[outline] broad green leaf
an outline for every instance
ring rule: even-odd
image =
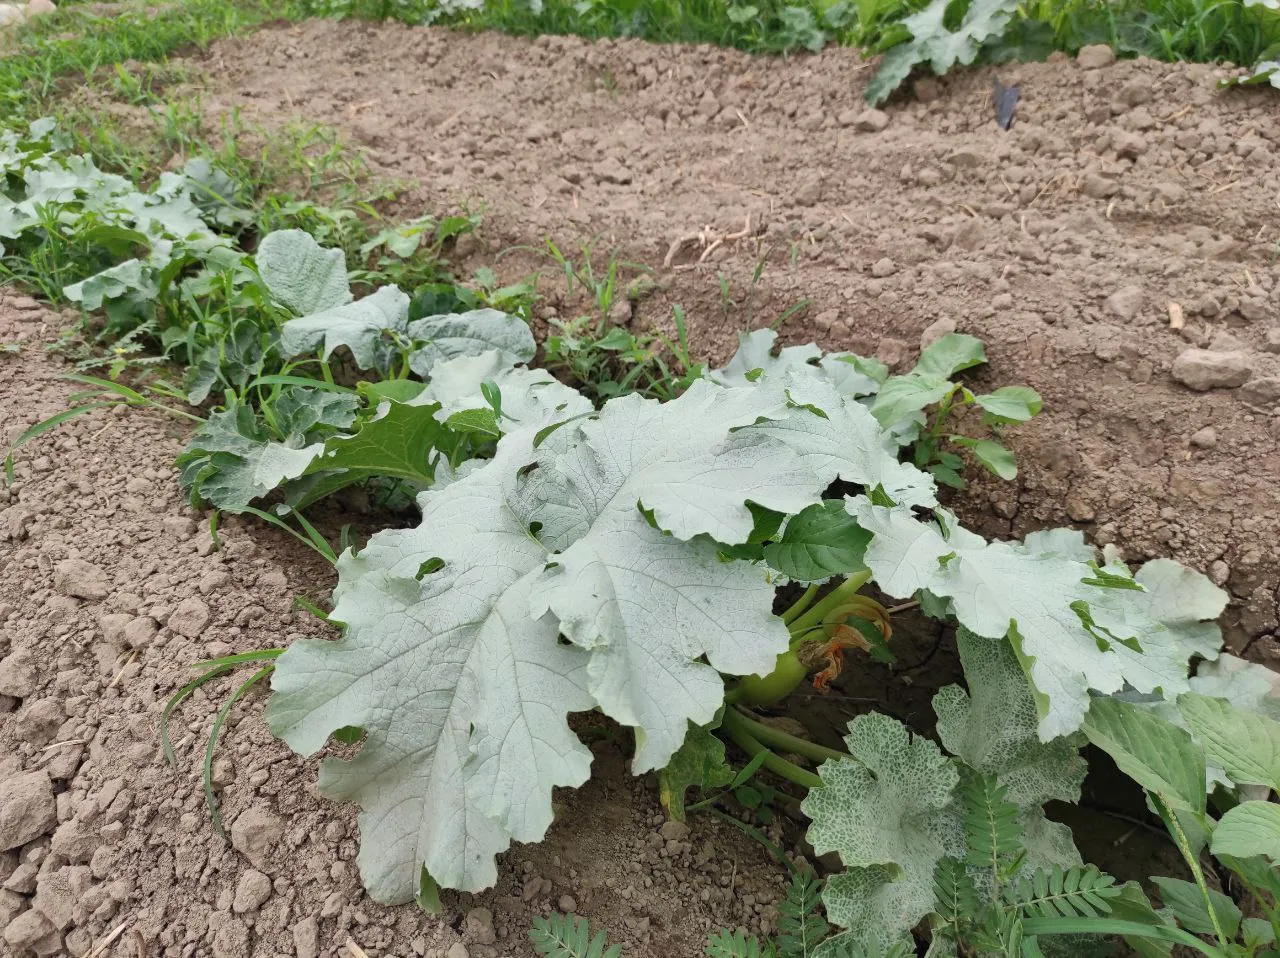
[[[360,393],[368,399],[371,405],[376,407],[381,401],[389,401],[408,403],[417,398],[426,389],[426,384],[419,381],[407,379],[392,379],[375,382],[360,382],[357,387]]]
[[[536,345],[528,324],[517,316],[486,308],[462,313],[430,316],[408,323],[406,334],[417,346],[409,355],[410,368],[424,378],[433,375],[437,364],[459,357],[476,356],[497,350],[506,366],[529,362],[535,355]]]
[[[1183,928],[1196,935],[1214,935],[1214,929],[1201,889],[1191,882],[1167,877],[1154,876],[1150,879],[1158,887],[1162,904],[1174,914]],[[1208,894],[1219,923],[1228,938],[1234,938],[1240,926],[1242,916],[1240,910],[1229,897],[1213,889],[1208,889]]]
[[[989,394],[976,396],[974,402],[985,411],[984,419],[991,424],[1003,425],[1025,422],[1035,416],[1042,408],[1042,400],[1037,392],[1029,387],[1017,386],[1006,386],[997,389]]]
[[[875,395],[888,377],[889,371],[887,366],[878,360],[849,353],[833,353],[825,355],[818,364],[828,379],[841,395],[859,397]]]
[[[1156,794],[1174,808],[1200,813],[1205,811],[1205,769],[1204,754],[1187,732],[1147,711],[1115,698],[1096,697],[1082,727],[1093,744],[1109,754],[1121,770],[1145,789]]]
[[[999,442],[992,440],[979,440],[953,435],[950,439],[957,444],[970,449],[977,461],[991,473],[1006,481],[1010,481],[1017,477],[1017,468],[1014,454]]]
[[[341,641],[296,641],[276,662],[267,719],[273,731],[304,756],[316,753],[335,729],[354,724],[367,730],[366,741],[353,760],[322,760],[319,788],[325,795],[362,804],[360,867],[366,888],[374,899],[391,904],[413,900],[423,865],[442,887],[479,891],[497,879],[493,856],[515,841],[538,841],[552,821],[552,788],[579,785],[588,777],[591,755],[568,728],[567,713],[592,707],[586,691],[588,652],[557,642],[558,626],[551,616],[530,616],[531,598],[548,553],[528,532],[530,518],[512,499],[515,470],[533,458],[529,436],[511,436],[488,465],[422,499],[423,523],[418,529],[381,531],[358,556],[348,552],[339,559],[333,618],[348,626]]]
[[[1048,801],[1077,802],[1087,766],[1079,754],[1080,736],[1061,737],[1042,744],[1037,733],[1039,718],[1028,681],[1008,641],[982,638],[961,627],[956,639],[969,691],[954,685],[943,688],[933,698],[938,735],[946,749],[977,771],[993,777],[1007,790],[1007,799],[1023,807],[1037,809]]]
[[[981,341],[971,335],[956,333],[948,333],[924,349],[911,373],[927,379],[948,380],[956,373],[987,362],[985,350]]]
[[[312,458],[285,491],[285,499],[294,509],[301,509],[341,488],[375,476],[402,479],[423,486],[430,484],[435,475],[439,446],[449,437],[449,431],[436,417],[437,407],[388,402],[362,423],[354,433],[334,436],[313,449]]]
[[[1223,700],[1188,692],[1178,698],[1179,710],[1193,733],[1202,744],[1209,759],[1222,767],[1229,778],[1237,784],[1262,785],[1274,790],[1280,790],[1280,723],[1261,715],[1240,710]]]
[[[823,895],[829,920],[858,936],[888,945],[897,940],[933,908],[933,872],[943,856],[963,856],[964,838],[958,819],[946,811],[958,781],[957,771],[932,742],[914,735],[902,724],[884,715],[870,712],[851,721],[845,741],[853,760],[828,761],[818,770],[825,787],[812,789],[801,806],[812,823],[806,836],[818,855],[836,851],[847,870],[830,878]]]
[[[1276,942],[1276,933],[1274,928],[1266,919],[1252,918],[1245,918],[1242,923],[1242,935],[1246,947],[1257,947],[1261,945],[1270,944]]]
[[[929,378],[913,375],[890,377],[882,386],[871,406],[872,413],[882,426],[887,428],[939,402],[951,393],[955,387],[945,379]]]
[[[350,427],[355,421],[359,405],[359,398],[353,394],[301,387],[291,387],[282,391],[272,406],[276,431],[296,442],[313,442],[331,435],[336,431]]]
[[[1216,825],[1212,834],[1211,850],[1215,856],[1227,855],[1245,858],[1261,855],[1265,856],[1274,863],[1280,862],[1280,806],[1267,801],[1246,801],[1229,810]]]
[[[1117,920],[1128,921],[1155,926],[1165,924],[1163,917],[1155,911],[1142,887],[1136,882],[1131,881],[1122,886],[1120,895],[1110,900],[1111,910],[1110,917]],[[1125,943],[1141,958],[1167,958],[1172,952],[1172,943],[1135,935],[1125,937]]]
[[[1010,637],[1040,699],[1040,736],[1043,742],[1078,729],[1089,706],[1089,689],[1113,694],[1128,685],[1144,693],[1158,690],[1169,698],[1187,689],[1187,660],[1200,650],[1148,613],[1145,592],[1085,584],[1096,577],[1095,568],[1054,546],[1052,552],[1039,552],[1019,543],[988,542],[958,526],[951,515],[942,511],[937,522],[922,522],[906,509],[875,506],[864,496],[849,502],[849,511],[873,537],[865,556],[879,587],[894,598],[909,598],[923,588],[937,597],[950,599],[960,623],[977,635],[992,638]],[[1176,605],[1168,614],[1179,615]]]
[[[409,298],[395,286],[384,286],[362,299],[329,308],[287,321],[281,328],[280,350],[285,356],[290,357],[320,349],[323,358],[327,360],[334,350],[343,346],[349,348],[359,368],[387,371],[395,354],[392,337],[406,333]]]
[[[348,283],[344,252],[339,249],[324,249],[307,233],[301,230],[290,229],[272,232],[262,239],[255,256],[258,271],[271,296],[297,316],[309,316],[346,305],[352,301]]]
[[[684,821],[686,794],[691,787],[703,792],[728,786],[734,779],[734,772],[725,759],[725,745],[704,726],[690,725],[686,738],[665,767],[658,772],[660,799],[672,818],[678,821]]]
[[[842,501],[825,501],[805,509],[789,520],[780,539],[764,547],[763,554],[769,565],[794,581],[813,582],[865,569],[862,559],[870,537],[847,512]]]

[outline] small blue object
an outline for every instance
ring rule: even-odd
[[[1013,123],[1020,94],[1020,87],[1016,84],[1007,87],[996,77],[994,83],[993,103],[995,109],[997,125],[1001,130],[1009,130]]]

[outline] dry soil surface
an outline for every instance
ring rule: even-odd
[[[1136,62],[1092,68],[1066,61],[1007,68],[1000,75],[1023,90],[1017,123],[1007,134],[993,125],[989,71],[924,84],[882,113],[864,113],[859,96],[867,68],[849,51],[779,62],[715,50],[547,38],[533,42],[391,26],[315,23],[225,42],[200,59],[206,111],[238,109],[269,126],[296,116],[341,127],[387,177],[418,181],[401,206],[412,215],[462,204],[486,210],[484,233],[458,250],[463,267],[491,263],[495,252],[552,236],[565,248],[590,238],[655,268],[658,292],[616,317],[640,329],[667,324],[671,303],[688,308],[694,351],[722,361],[742,328],[769,323],[801,298],[812,304],[782,327],[784,338],[874,353],[908,367],[923,335],[952,327],[984,338],[992,360],[981,384],[1029,383],[1045,395],[1046,413],[1010,437],[1023,467],[1017,483],[978,482],[955,503],[973,524],[1001,536],[1071,522],[1134,559],[1167,554],[1205,570],[1234,594],[1226,620],[1229,643],[1264,661],[1278,660],[1276,535],[1280,532],[1280,270],[1272,256],[1280,233],[1280,109],[1272,91],[1219,94],[1211,69]],[[770,924],[779,871],[733,830],[699,819],[690,835],[665,829],[650,787],[626,778],[617,746],[599,737],[596,783],[565,798],[566,816],[543,845],[513,851],[492,894],[449,898],[443,920],[374,905],[358,889],[355,813],[313,796],[314,768],[269,739],[253,692],[229,721],[215,770],[232,844],[211,833],[197,776],[208,724],[228,684],[197,693],[176,717],[177,772],[161,763],[156,728],[165,699],[188,678],[187,662],[322,632],[290,600],[329,588],[332,573],[299,546],[252,525],[229,525],[221,552],[181,500],[171,467],[183,426],[160,416],[95,412],[36,442],[20,457],[17,486],[0,494],[0,847],[0,922],[12,950],[83,955],[117,933],[100,955],[337,955],[349,937],[370,955],[521,956],[531,915],[570,905],[613,930],[632,955],[694,956],[710,926]],[[0,305],[0,340],[25,342],[20,356],[0,356],[3,439],[63,407],[70,390],[42,348],[65,320],[13,295]],[[520,250],[502,260],[505,279],[547,262]],[[577,302],[552,297],[542,318],[571,313]]]
[[[722,926],[771,927],[782,888],[782,869],[733,827],[695,815],[692,829],[665,821],[651,783],[628,777],[618,742],[597,730],[582,729],[597,755],[592,784],[561,796],[563,809],[545,844],[514,849],[501,863],[498,887],[482,896],[446,895],[443,917],[428,918],[415,907],[383,908],[363,895],[354,859],[358,847],[355,811],[314,795],[315,768],[273,739],[261,720],[263,695],[250,692],[226,725],[214,769],[231,843],[215,835],[205,809],[199,773],[210,723],[232,682],[206,686],[176,713],[172,730],[178,770],[163,762],[157,725],[167,698],[192,676],[189,662],[278,645],[299,634],[323,635],[324,627],[292,606],[294,595],[323,596],[333,583],[332,569],[306,548],[259,525],[223,527],[218,551],[203,520],[183,503],[172,462],[182,446],[183,420],[125,410],[89,413],[22,449],[13,488],[0,487],[0,956],[83,954],[120,932],[95,958],[357,956],[343,946],[350,939],[372,957],[490,958],[533,953],[525,937],[533,916],[557,909],[585,914],[637,956],[700,955],[707,932]],[[0,355],[0,444],[7,445],[26,425],[66,408],[72,386],[56,378],[67,370],[41,348],[55,338],[65,320],[29,299],[0,292],[0,341],[21,343],[20,355]]]
[[[544,37],[533,41],[389,25],[313,22],[219,44],[202,60],[204,107],[275,125],[292,116],[337,126],[391,179],[417,181],[402,209],[413,216],[462,204],[486,210],[484,263],[497,251],[553,237],[566,250],[587,239],[654,268],[661,290],[629,317],[637,329],[667,323],[671,302],[687,308],[695,353],[723,361],[741,328],[768,324],[801,299],[812,305],[782,326],[783,339],[874,353],[899,367],[910,365],[924,331],[955,327],[985,340],[991,360],[987,384],[1028,383],[1045,396],[1046,412],[1011,437],[1023,468],[1017,483],[981,482],[957,504],[987,534],[1016,535],[1051,525],[1078,524],[1095,540],[1119,544],[1132,561],[1167,554],[1207,572],[1236,598],[1225,620],[1230,646],[1266,661],[1280,661],[1276,637],[1280,522],[1280,101],[1273,90],[1219,92],[1213,67],[1134,61],[1092,67],[1062,58],[1000,70],[1002,81],[1022,88],[1017,120],[1008,133],[994,123],[990,69],[924,82],[884,111],[864,112],[860,93],[870,70],[854,51],[835,50],[783,62],[716,49]],[[686,241],[662,268],[674,243],[701,231],[710,239],[744,232],[707,255],[699,239]],[[510,278],[547,262],[516,254],[505,260]],[[721,276],[736,307],[725,309]],[[753,292],[750,276],[767,260]]]

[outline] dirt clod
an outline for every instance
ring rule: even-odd
[[[38,955],[49,955],[54,953],[61,947],[61,937],[58,931],[45,915],[37,910],[31,909],[21,913],[11,921],[3,931],[3,939],[18,953],[28,950]]]
[[[232,909],[236,913],[255,912],[265,904],[272,894],[272,882],[268,876],[254,869],[250,869],[241,876],[236,886]]]
[[[63,595],[88,600],[102,600],[110,593],[111,585],[105,574],[98,566],[79,558],[69,558],[57,564],[55,571],[55,585]]]
[[[256,867],[271,871],[267,866],[274,857],[275,846],[284,834],[284,825],[280,819],[262,807],[255,806],[242,813],[234,822],[230,831],[232,846]]]
[[[1104,44],[1096,44],[1083,46],[1077,54],[1077,63],[1084,69],[1097,69],[1109,66],[1116,61],[1115,51],[1108,45]]]
[[[49,832],[58,821],[52,782],[45,771],[33,771],[23,774],[8,776],[0,784],[0,851],[17,848]]]
[[[1205,391],[1218,388],[1235,388],[1243,385],[1249,380],[1251,373],[1250,357],[1245,353],[1237,350],[1225,351],[1192,348],[1185,350],[1175,359],[1172,369],[1173,378],[1192,389],[1199,391]]]

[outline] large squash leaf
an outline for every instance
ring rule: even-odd
[[[352,300],[348,282],[344,253],[339,249],[323,249],[309,234],[301,230],[291,229],[272,232],[262,239],[255,256],[259,274],[274,299],[297,316],[306,316],[345,305]]]
[[[944,511],[937,521],[920,521],[906,509],[875,506],[864,496],[850,501],[850,511],[873,536],[864,557],[880,588],[893,597],[907,597],[922,589],[950,600],[958,621],[976,634],[990,638],[1010,637],[1039,696],[1040,738],[1044,741],[1078,730],[1089,707],[1089,689],[1113,694],[1128,684],[1142,693],[1158,691],[1168,699],[1188,689],[1188,659],[1194,654],[1212,658],[1218,651],[1202,632],[1170,627],[1152,614],[1149,596],[1118,567],[1103,569],[1059,552],[1036,552],[1019,543],[989,542],[962,528]],[[1207,609],[1197,591],[1188,616]],[[1175,609],[1166,614],[1180,620],[1183,614]]]
[[[340,727],[359,726],[368,733],[360,752],[353,760],[324,759],[319,783],[322,793],[362,804],[360,866],[366,889],[380,902],[407,902],[416,896],[423,867],[442,886],[477,891],[497,880],[493,857],[514,840],[538,841],[552,820],[551,793],[554,786],[581,784],[589,774],[590,754],[567,727],[567,713],[592,707],[586,688],[587,652],[557,643],[557,624],[551,616],[530,616],[531,592],[547,556],[512,494],[517,469],[533,460],[531,437],[522,433],[501,443],[495,460],[463,479],[422,497],[423,523],[418,529],[380,532],[358,556],[347,551],[340,559],[333,617],[348,627],[339,642],[296,641],[277,662],[267,718],[272,730],[303,755],[315,754]]]
[[[771,613],[774,586],[764,566],[722,559],[720,543],[743,543],[754,528],[750,504],[792,515],[820,499],[830,469],[811,470],[828,441],[812,428],[828,411],[790,401],[781,384],[727,389],[702,380],[669,404],[629,396],[609,402],[595,419],[571,421],[552,432],[531,424],[501,440],[496,458],[421,496],[423,523],[417,530],[379,533],[362,553],[341,558],[334,618],[348,626],[340,643],[298,643],[276,662],[270,722],[298,750],[311,755],[336,728],[360,725],[369,737],[351,764],[325,763],[321,790],[363,804],[362,865],[370,892],[383,901],[412,898],[421,864],[443,886],[476,889],[494,881],[493,855],[513,839],[535,841],[550,819],[550,788],[581,777],[582,768],[527,754],[534,738],[571,757],[565,713],[593,706],[636,730],[635,771],[664,767],[683,742],[690,723],[707,724],[724,701],[723,674],[764,673],[788,644],[787,627]],[[768,430],[789,422],[797,427],[782,440]],[[522,668],[525,661],[542,663],[542,672]],[[513,731],[493,716],[522,724]]]

